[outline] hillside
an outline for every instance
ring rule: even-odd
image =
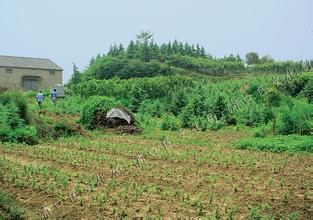
[[[91,59],[90,65],[84,70],[79,70],[74,66],[73,76],[66,88],[66,98],[57,100],[55,106],[49,99],[49,91],[43,92],[46,97],[41,110],[35,100],[36,92],[2,92],[0,98],[0,218],[52,219],[57,218],[73,219],[80,218],[92,219],[123,218],[194,218],[217,219],[310,219],[313,214],[312,174],[313,156],[313,72],[309,72],[311,62],[275,61],[267,57],[258,58],[255,53],[249,53],[244,60],[238,56],[215,58],[209,56],[201,46],[177,43],[157,45],[145,34],[141,34],[136,41],[129,44],[125,50],[123,46],[112,46],[108,54]]]

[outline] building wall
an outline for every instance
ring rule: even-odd
[[[31,76],[40,77],[39,83],[38,85],[38,89],[42,90],[49,89],[57,84],[62,84],[62,71],[58,70],[54,70],[54,75],[51,75],[49,70],[34,69],[18,68],[10,68],[12,69],[12,73],[8,73],[7,74],[6,69],[11,67],[0,67],[0,87],[5,88],[17,90],[25,90],[23,87],[23,76]]]

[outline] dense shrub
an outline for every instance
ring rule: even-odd
[[[34,145],[38,143],[37,133],[36,132],[36,128],[33,126],[22,126],[15,129],[13,129],[8,126],[4,124],[0,124],[0,142],[5,142],[24,143],[30,145]]]
[[[288,136],[275,136],[263,138],[245,138],[239,141],[235,142],[235,147],[239,148],[240,149],[248,149],[265,151],[278,152],[276,153],[287,152],[293,153],[296,152],[306,152],[313,153],[313,136],[304,136],[294,135],[290,135]]]
[[[27,100],[24,94],[20,92],[6,92],[2,94],[0,94],[0,104],[5,105],[12,105],[12,104],[16,106],[18,110],[17,112],[20,118],[24,120],[27,123],[29,119],[28,120],[27,112]]]
[[[306,84],[302,91],[302,95],[308,100],[308,102],[313,104],[313,79],[310,79]]]
[[[278,73],[282,74],[283,73],[285,74],[291,72],[300,72],[304,69],[303,68],[300,62],[288,61],[276,61],[274,62],[268,62],[254,65],[250,67],[249,66],[249,71],[259,73]]]
[[[36,130],[35,128],[31,126],[25,125],[25,120],[23,120],[20,116],[20,111],[18,107],[12,102],[10,102],[5,105],[1,104],[0,105],[0,142],[11,142],[24,143],[32,145],[38,143],[38,141],[36,135]]]
[[[185,128],[191,128],[195,126],[197,117],[195,116],[193,106],[190,104],[183,109],[180,115],[179,115],[182,122],[182,127]]]
[[[196,58],[188,56],[176,55],[174,55],[170,57],[171,63],[176,66],[200,72],[206,74],[215,74],[220,75],[232,73],[238,73],[244,71],[244,65],[242,61],[238,60],[216,59],[200,58]]]
[[[163,114],[165,110],[164,104],[158,99],[156,100],[146,99],[141,103],[139,108],[138,111],[139,112],[143,114],[148,114],[154,117],[161,117]]]
[[[250,102],[249,104],[245,105],[242,106],[239,110],[234,113],[237,123],[242,124],[248,126],[255,126],[259,125],[263,123],[268,123],[272,118],[271,111],[266,107],[260,104],[261,105],[259,105],[254,102]]]
[[[80,118],[80,122],[88,129],[94,129],[98,123],[94,120],[99,119],[99,117],[106,117],[106,113],[113,107],[117,104],[115,100],[114,99],[102,96],[93,96],[88,99],[83,108],[83,110]]]
[[[280,108],[278,113],[277,126],[277,132],[280,134],[297,134],[304,135],[311,134],[313,131],[311,124],[313,120],[313,105],[307,103],[303,100],[299,100],[294,102],[293,106],[289,107],[285,106]]]
[[[184,107],[188,104],[189,100],[189,98],[187,95],[187,91],[185,90],[179,90],[172,93],[170,99],[170,103],[168,106],[168,108],[169,112],[170,112],[176,116],[178,116]]]
[[[75,125],[74,124],[69,122],[65,120],[63,120],[54,124],[52,130],[52,137],[56,139],[56,138],[63,137],[68,137],[73,136],[79,134],[79,126]]]
[[[161,125],[161,129],[164,130],[178,131],[181,127],[181,123],[179,119],[176,117],[172,115],[167,115],[163,120]]]
[[[168,74],[168,67],[160,62],[155,61],[145,62],[135,59],[133,60],[125,58],[108,56],[103,56],[92,63],[88,69],[87,69],[85,74],[91,77],[98,79],[109,79],[114,77],[118,77],[122,79],[126,79],[134,77],[151,77],[159,75],[164,75]]]
[[[270,134],[270,133],[272,129],[272,125],[270,124],[264,124],[258,127],[253,129],[253,133],[254,137],[261,137],[261,138],[265,137]]]
[[[81,97],[77,96],[67,96],[63,99],[59,99],[56,104],[57,105],[48,105],[46,109],[50,112],[52,112],[60,114],[77,114],[81,113],[83,106],[84,102],[85,104],[85,99]]]
[[[227,105],[225,101],[225,98],[222,96],[218,96],[215,101],[211,107],[211,113],[215,115],[217,119],[221,119],[220,118],[227,115],[228,114],[228,110]]]

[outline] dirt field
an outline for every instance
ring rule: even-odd
[[[0,144],[0,188],[9,192],[15,200],[28,209],[26,213],[28,218],[41,217],[74,219],[81,218],[87,219],[127,217],[166,217],[179,218],[212,217],[224,219],[237,219],[265,217],[310,219],[313,215],[313,155],[300,155],[278,154],[256,151],[245,151],[232,148],[230,142],[250,133],[246,131],[199,132],[181,131],[183,132],[155,134],[152,139],[146,135],[131,136],[100,132],[93,133],[90,138],[68,138],[35,146]]]

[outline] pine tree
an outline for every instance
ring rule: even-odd
[[[91,66],[95,61],[94,57],[92,55],[92,57],[89,62],[89,66]]]
[[[127,57],[128,59],[132,59],[135,58],[136,54],[136,48],[135,44],[133,40],[131,40],[127,48],[126,54],[127,52]]]
[[[142,53],[142,60],[145,62],[149,62],[151,58],[149,45],[150,45],[151,42],[153,42],[153,35],[149,32],[142,32],[138,35],[137,36],[137,41],[141,47]]]
[[[206,53],[204,47],[202,46],[200,50],[200,56],[205,58],[206,57]]]

